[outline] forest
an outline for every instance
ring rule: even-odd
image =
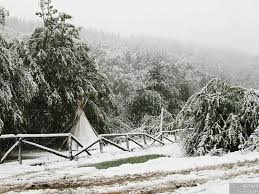
[[[40,18],[38,22],[25,21],[14,17],[4,8],[0,8],[0,115],[0,134],[37,133],[54,133],[69,132],[77,107],[78,101],[83,98],[88,100],[84,110],[90,122],[98,133],[115,133],[134,131],[145,131],[154,135],[158,132],[161,108],[165,109],[164,127],[168,130],[183,128],[187,129],[181,138],[185,149],[189,155],[203,155],[207,153],[217,154],[221,152],[236,151],[245,147],[253,149],[259,135],[257,129],[259,117],[259,94],[258,90],[259,78],[258,57],[226,51],[219,51],[199,48],[170,40],[144,37],[122,37],[118,34],[107,33],[93,29],[80,28],[70,23],[72,16],[59,11],[53,7],[50,0],[42,0],[40,4],[40,11],[35,14]]]

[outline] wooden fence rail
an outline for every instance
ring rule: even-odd
[[[70,133],[48,134],[22,134],[14,135],[10,134],[6,135],[0,135],[0,139],[16,139],[16,141],[7,151],[0,160],[0,164],[4,162],[8,156],[14,149],[18,147],[18,160],[21,165],[22,163],[22,148],[24,144],[26,144],[37,148],[56,155],[60,157],[72,160],[80,155],[85,152],[89,155],[91,155],[89,149],[93,147],[94,145],[99,144],[100,148],[100,152],[102,153],[105,145],[109,144],[121,150],[126,151],[131,151],[130,146],[130,141],[142,148],[146,148],[152,146],[156,142],[164,146],[163,140],[165,139],[170,142],[174,143],[177,139],[176,138],[176,134],[181,132],[184,130],[180,129],[181,130],[167,131],[162,131],[156,138],[146,133],[132,133],[110,134],[100,134],[95,142],[93,142],[88,145],[83,145],[75,136]],[[68,142],[68,154],[64,153],[42,145],[26,140],[32,138],[56,138],[58,137],[63,137],[67,138]],[[119,138],[124,137],[126,146],[125,147],[108,138]],[[81,149],[77,153],[73,154],[72,145],[73,140]],[[175,140],[171,140],[167,135],[173,135]],[[147,143],[147,139],[151,139],[152,143],[148,145]],[[137,141],[143,140],[143,144]],[[137,140],[136,137],[140,137]]]

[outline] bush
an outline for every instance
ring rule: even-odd
[[[203,155],[211,151],[215,152],[217,149],[225,151],[235,151],[239,149],[238,147],[246,142],[248,138],[254,131],[258,125],[259,113],[258,115],[259,105],[259,95],[255,90],[238,87],[231,87],[217,79],[213,79],[198,93],[192,96],[187,102],[177,117],[177,123],[179,127],[187,129],[182,136],[182,142],[186,151],[190,155]]]
[[[239,145],[241,146],[238,148],[252,151],[257,150],[259,151],[259,129],[257,129],[254,131],[255,132],[251,134],[248,140],[249,141],[246,141],[243,145]]]

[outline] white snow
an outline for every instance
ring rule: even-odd
[[[109,192],[133,190],[147,188],[158,188],[164,185],[169,185],[173,183],[187,183],[191,181],[201,181],[202,184],[192,187],[181,187],[175,191],[182,194],[189,193],[226,193],[229,181],[234,182],[239,181],[244,182],[248,181],[253,182],[259,182],[259,175],[253,172],[259,172],[259,156],[258,152],[246,152],[248,153],[237,152],[226,154],[222,156],[185,157],[179,145],[176,143],[174,144],[167,144],[164,146],[156,146],[144,150],[136,148],[133,152],[124,152],[111,147],[105,147],[105,153],[100,154],[98,151],[94,151],[92,156],[84,156],[75,161],[70,161],[47,154],[41,154],[40,158],[34,159],[24,160],[23,165],[19,165],[18,162],[11,162],[0,165],[0,188],[9,185],[27,185],[36,184],[40,182],[49,182],[58,180],[63,181],[70,179],[70,180],[109,179],[120,176],[126,176],[142,175],[150,173],[159,173],[151,179],[133,182],[126,182],[121,185],[110,185],[94,186],[91,188],[78,187],[72,191],[76,193],[87,192],[107,193]],[[144,163],[134,164],[124,164],[120,166],[99,170],[93,167],[84,167],[89,164],[143,155],[148,155],[150,154],[162,154],[168,156],[150,160]],[[38,190],[37,193],[54,193],[58,191],[52,188],[48,190]],[[40,166],[30,166],[38,162],[45,163]],[[232,165],[228,169],[227,164]],[[244,163],[248,165],[237,165]],[[160,173],[165,173],[164,177]],[[37,191],[29,191],[28,193]]]

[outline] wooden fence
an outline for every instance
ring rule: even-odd
[[[8,135],[4,135],[0,136],[0,141],[3,139],[15,139],[16,141],[7,151],[2,157],[0,161],[0,164],[4,162],[12,151],[18,147],[18,158],[19,164],[22,164],[22,151],[23,145],[29,145],[40,149],[45,151],[56,155],[60,157],[72,160],[80,155],[85,152],[89,155],[91,155],[90,150],[94,145],[99,144],[101,154],[102,153],[106,144],[109,144],[121,150],[126,151],[131,151],[130,146],[130,142],[131,142],[144,149],[151,146],[156,142],[164,146],[164,138],[170,142],[174,143],[176,140],[176,134],[184,130],[180,130],[166,131],[162,131],[157,137],[153,137],[146,133],[133,133],[111,134],[101,134],[96,141],[88,145],[84,146],[80,142],[75,136],[70,133],[48,134],[28,134]],[[60,137],[67,138],[68,142],[68,154],[66,154],[57,150],[29,141],[29,139],[36,138],[62,138]],[[109,138],[117,138],[119,137],[125,139],[125,147],[122,145],[117,143]],[[72,145],[73,141],[82,149],[73,154]],[[151,142],[148,146],[147,139],[151,139]],[[168,137],[174,135],[174,141]]]

